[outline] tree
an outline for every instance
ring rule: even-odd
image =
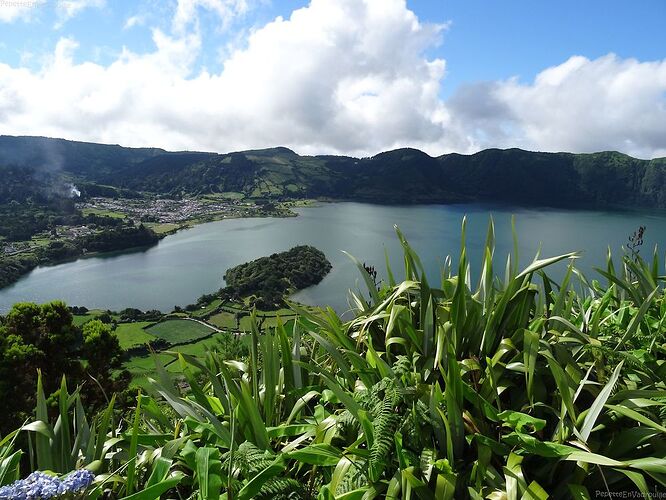
[[[82,334],[83,342],[81,352],[82,356],[87,362],[88,371],[93,375],[100,375],[106,373],[110,368],[114,369],[119,367],[121,363],[122,350],[119,341],[109,325],[99,320],[93,320],[86,323],[82,329]]]
[[[82,385],[82,396],[94,408],[105,401],[104,392],[122,390],[127,378],[114,379],[111,372],[120,366],[121,348],[110,327],[98,320],[91,321],[82,330],[73,324],[73,317],[68,307],[62,302],[57,301],[41,305],[26,303],[15,304],[0,324],[0,400],[4,405],[3,417],[0,421],[0,433],[4,433],[20,424],[34,409],[37,371],[41,369],[45,392],[49,394],[58,390],[61,377],[65,374],[72,385]]]
[[[99,320],[93,320],[86,323],[82,329],[82,337],[81,356],[86,362],[86,374],[94,379],[95,383],[88,386],[86,393],[88,402],[95,405],[104,403],[111,393],[123,390],[126,380],[126,374],[121,374],[120,378],[113,378],[113,372],[121,367],[123,351],[117,338],[110,325],[106,324]]]

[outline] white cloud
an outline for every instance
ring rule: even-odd
[[[421,53],[439,38],[440,27],[420,24],[401,0],[314,0],[309,7],[295,11],[289,20],[278,19],[251,34],[245,49],[233,51],[220,74],[191,74],[201,43],[198,33],[173,37],[154,29],[155,52],[139,55],[127,50],[107,68],[90,62],[79,64],[72,63],[73,40],[61,39],[50,62],[34,73],[0,64],[0,86],[10,98],[0,99],[1,133],[36,134],[127,144],[227,151],[235,149],[283,144],[308,152],[371,152],[397,144],[424,144],[439,140],[446,114],[437,96],[444,69],[444,60],[427,61]]]
[[[500,146],[555,151],[562,150],[584,152],[615,149],[642,157],[666,156],[666,60],[651,62],[640,62],[634,59],[623,59],[610,54],[594,60],[576,56],[557,66],[549,68],[539,73],[532,83],[524,84],[515,79],[487,84],[471,86],[460,91],[449,103],[450,111],[457,117],[460,126],[466,127],[477,147]]]
[[[594,60],[576,58],[544,71],[530,84],[512,80],[466,86],[445,103],[439,95],[446,68],[444,60],[427,58],[425,52],[440,41],[445,26],[422,24],[402,0],[313,0],[308,7],[294,11],[288,20],[280,18],[250,33],[245,44],[232,46],[219,73],[193,72],[203,42],[196,26],[196,8],[211,8],[196,0],[195,11],[176,12],[172,35],[153,29],[154,52],[139,55],[125,48],[110,66],[72,62],[76,41],[63,37],[46,63],[37,71],[0,64],[0,133],[43,135],[136,146],[225,151],[284,145],[304,153],[336,153],[365,155],[396,147],[415,146],[435,155],[451,151],[469,152],[492,146],[581,151],[616,149],[641,156],[666,155],[666,61],[642,62],[609,56]]]
[[[87,8],[103,8],[106,4],[106,0],[56,0],[56,11],[58,20],[55,26],[57,28],[61,27],[70,19],[74,17]]]
[[[0,0],[0,23],[11,23],[18,20],[29,21],[31,20],[41,5],[45,3],[45,0]]]
[[[136,26],[140,26],[144,24],[145,23],[145,19],[143,16],[139,15],[134,15],[129,17],[126,21],[124,25],[124,29],[130,29]]]

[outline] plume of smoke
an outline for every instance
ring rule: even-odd
[[[69,197],[72,198],[78,198],[81,196],[81,192],[74,184],[68,183],[70,184],[66,184],[66,186],[69,190]]]
[[[39,138],[37,143],[38,147],[33,151],[29,161],[35,168],[33,176],[37,184],[36,188],[44,194],[47,198],[77,198],[81,196],[81,191],[73,184],[64,180],[63,175],[63,171],[65,164],[65,157],[62,141],[45,138]]]

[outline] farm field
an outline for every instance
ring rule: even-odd
[[[182,226],[180,224],[172,223],[146,223],[145,225],[151,229],[158,234],[162,234],[169,233],[176,230]]]
[[[215,330],[197,322],[184,319],[175,319],[157,323],[146,330],[149,334],[165,340],[171,344],[176,344],[186,342],[194,341],[210,335]]]
[[[222,329],[235,329],[237,325],[235,315],[226,311],[222,311],[210,317],[207,321],[212,324]]]
[[[82,212],[84,216],[91,215],[95,215],[123,219],[127,217],[124,213],[115,211],[95,208],[83,208]]]
[[[223,302],[219,299],[215,299],[204,307],[193,312],[190,314],[194,317],[199,318],[206,316],[218,308]]]
[[[125,350],[137,346],[147,343],[156,338],[144,329],[154,323],[150,322],[134,322],[132,323],[120,323],[116,328],[115,333],[120,343],[121,348]]]
[[[148,382],[147,377],[151,375],[154,376],[155,368],[155,357],[150,355],[143,356],[135,356],[131,358],[124,364],[124,368],[128,370],[132,375],[131,386],[136,387],[148,387]],[[203,357],[216,343],[216,334],[212,337],[192,344],[176,346],[166,350],[172,352],[177,352],[197,357]],[[180,368],[175,356],[162,352],[155,355],[158,361],[165,366],[168,373],[172,374],[176,374],[180,373]]]

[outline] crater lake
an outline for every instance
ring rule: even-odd
[[[41,303],[60,298],[69,305],[115,310],[131,307],[169,312],[177,305],[183,306],[193,302],[204,293],[210,293],[224,286],[223,275],[227,268],[301,244],[311,244],[324,252],[333,265],[332,270],[320,284],[296,293],[294,299],[310,305],[330,305],[342,314],[348,309],[347,294],[348,289],[363,289],[362,280],[354,264],[342,251],[346,251],[384,274],[386,251],[397,279],[401,276],[402,251],[393,226],[398,225],[420,256],[431,282],[436,283],[445,257],[450,254],[455,262],[460,251],[462,219],[467,215],[467,245],[473,277],[478,275],[489,219],[493,217],[496,235],[495,266],[502,274],[507,255],[513,248],[511,217],[515,216],[521,266],[529,264],[540,245],[543,258],[573,251],[582,251],[577,266],[589,277],[605,280],[593,271],[594,266],[604,267],[608,246],[612,249],[617,262],[628,237],[641,225],[646,226],[645,241],[640,254],[650,258],[655,244],[663,249],[666,242],[666,214],[662,212],[540,209],[481,205],[414,205],[398,206],[342,202],[297,209],[299,217],[232,219],[202,224],[166,237],[155,246],[144,250],[86,258],[53,266],[37,268],[12,285],[0,290],[0,311],[5,312],[15,303],[27,301]],[[551,272],[554,278],[562,277],[563,265]]]

